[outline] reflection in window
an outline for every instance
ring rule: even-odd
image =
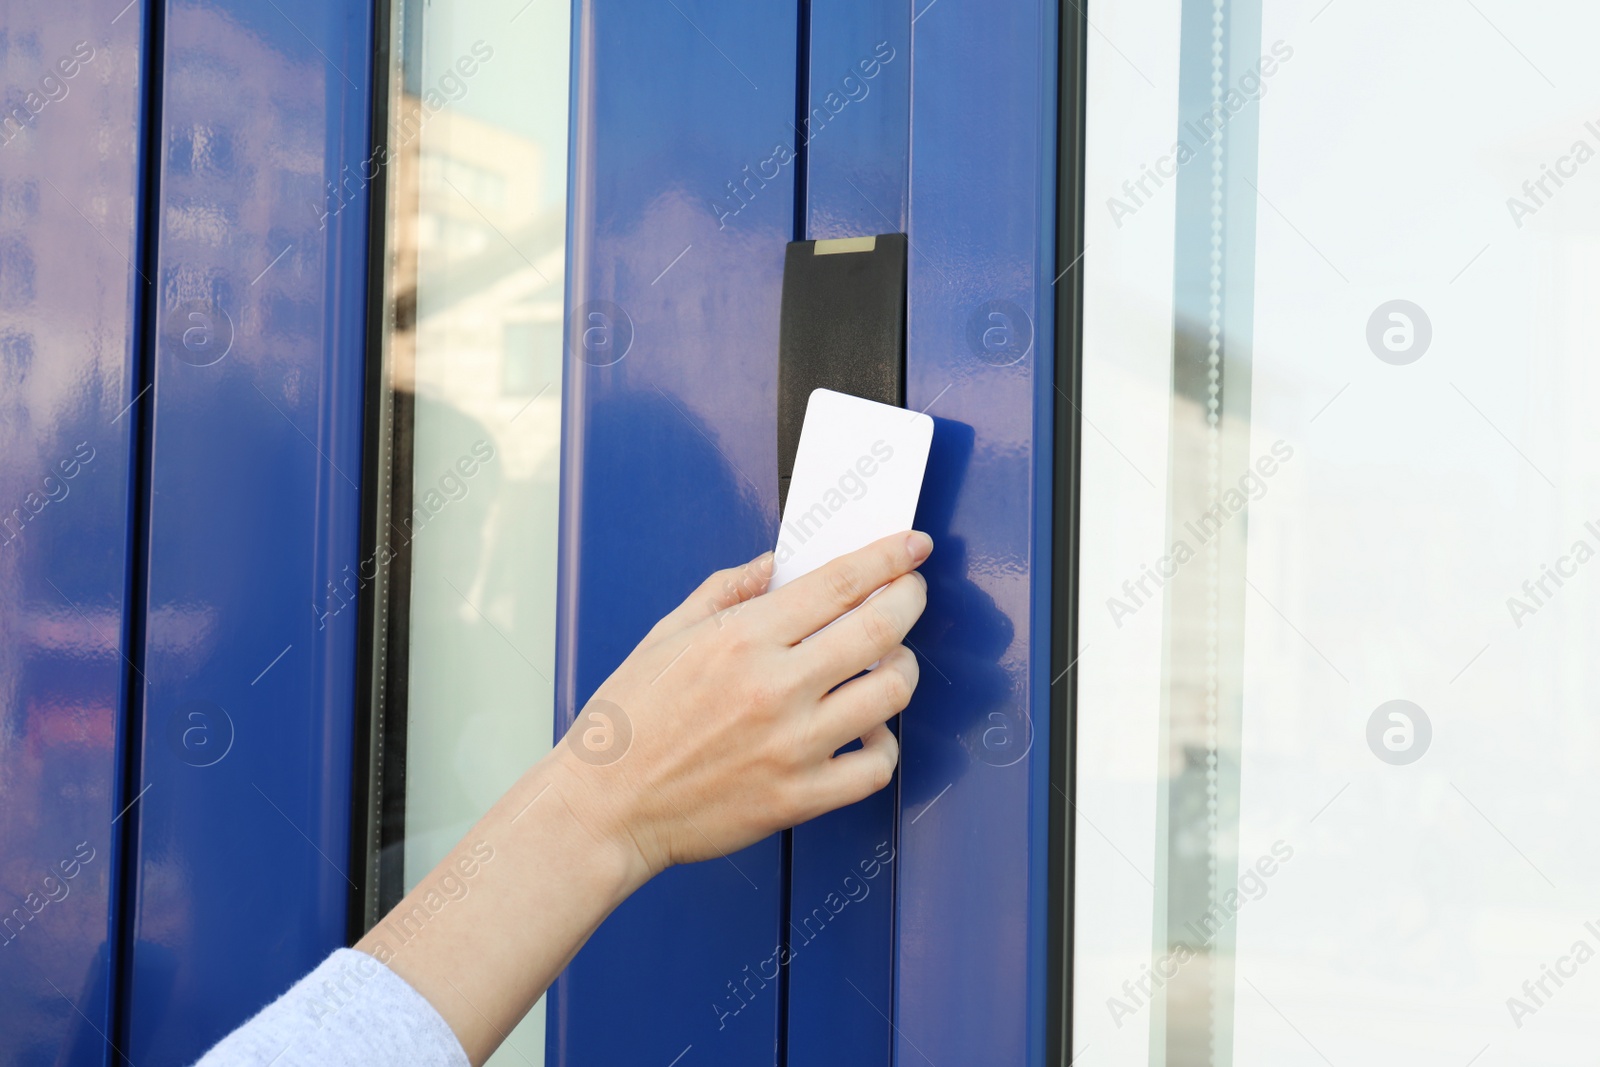
[[[1153,1045],[1171,1067],[1230,1064],[1234,979],[1230,892],[1236,892],[1245,552],[1244,521],[1230,521],[1241,506],[1237,472],[1248,469],[1250,438],[1250,337],[1253,273],[1256,106],[1237,90],[1241,74],[1259,67],[1259,0],[1183,3],[1178,88],[1180,114],[1196,116],[1178,131],[1189,164],[1176,167],[1176,216],[1173,275],[1172,402],[1168,491],[1169,562],[1158,570],[1167,606],[1161,729],[1164,773],[1157,777],[1159,824],[1154,957],[1174,972],[1150,1018]]]
[[[448,5],[396,0],[391,12],[393,53],[388,160],[384,355],[389,386],[385,399],[389,477],[378,517],[393,556],[378,589],[371,803],[373,826],[366,920],[372,922],[422,877],[507,787],[550,746],[553,728],[553,677],[564,262],[569,5],[544,0]],[[543,1062],[542,1005],[513,1033],[497,1060]]]
[[[1401,19],[1377,0],[1168,0],[1160,5],[1100,4],[1089,40],[1078,695],[1073,953],[1073,1054],[1081,1067],[1276,1067],[1280,1064],[1587,1063],[1600,986],[1566,972],[1600,953],[1592,921],[1600,858],[1573,843],[1600,800],[1594,656],[1600,589],[1586,577],[1600,495],[1591,467],[1600,439],[1592,414],[1600,210],[1582,188],[1600,76],[1579,45],[1600,28],[1592,5],[1484,5],[1466,21],[1424,4]]]

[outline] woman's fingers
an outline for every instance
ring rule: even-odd
[[[796,660],[823,693],[877,662],[892,650],[900,646],[926,607],[926,581],[913,571],[896,579],[844,618],[838,620],[795,650]]]
[[[926,534],[908,532],[890,536],[771,591],[772,556],[714,574],[656,626],[596,694],[626,713],[615,721],[631,727],[619,759],[594,760],[578,745],[560,745],[552,757],[585,799],[590,830],[648,871],[736,850],[777,830],[859,799],[889,782],[898,758],[898,742],[883,723],[907,704],[916,682],[917,663],[901,642],[924,608],[926,583],[912,573],[933,547]],[[829,689],[875,661],[878,669],[831,694]],[[859,736],[861,749],[835,757],[839,748]]]
[[[932,551],[932,540],[917,530],[889,536],[837,559],[797,579],[771,594],[762,604],[762,613],[778,635],[791,643],[797,643],[861,604],[877,590],[917,567]]]
[[[846,683],[824,698],[813,720],[815,733],[822,747],[830,754],[857,738],[861,738],[906,708],[919,681],[920,667],[914,653],[904,645],[898,645],[881,656],[880,664],[868,673]]]
[[[818,778],[819,795],[813,806],[817,815],[859,801],[884,788],[891,781],[899,756],[898,740],[888,726],[880,723],[861,738],[862,748],[833,757],[822,770]]]
[[[714,572],[678,607],[658,622],[646,636],[641,645],[650,644],[670,634],[681,631],[765,592],[770,582],[773,570],[773,553],[767,552],[746,563]]]

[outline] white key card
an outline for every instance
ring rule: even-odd
[[[935,427],[930,416],[825,389],[816,389],[809,397],[776,547],[773,590],[837,558],[881,538],[912,527]]]

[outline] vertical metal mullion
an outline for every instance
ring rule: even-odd
[[[367,370],[364,407],[363,484],[371,487],[362,503],[361,560],[375,560],[386,545],[392,507],[394,399],[392,395],[387,334],[390,323],[387,262],[389,190],[388,130],[393,60],[391,0],[373,0],[374,41],[370,149],[377,171],[369,187],[368,242]],[[378,565],[374,580],[363,586],[360,599],[356,713],[352,779],[350,871],[361,873],[350,895],[348,941],[356,942],[381,917],[384,873],[386,763],[392,751],[387,734],[392,698],[387,672],[391,630],[390,567]]]
[[[132,445],[129,467],[129,542],[122,635],[127,667],[123,717],[118,733],[119,773],[113,867],[115,881],[108,936],[111,976],[108,1062],[124,1062],[131,1035],[132,944],[137,900],[140,813],[136,805],[144,790],[141,739],[144,735],[146,618],[149,606],[149,546],[155,400],[154,395],[161,288],[158,284],[160,219],[160,184],[164,147],[162,108],[165,31],[165,0],[148,0],[143,4],[139,184],[135,245],[136,277],[130,280],[136,291],[130,364],[134,371],[129,416]]]
[[[1072,1062],[1073,912],[1075,753],[1077,713],[1076,663],[1078,634],[1078,547],[1081,504],[1080,455],[1081,440],[1083,285],[1081,262],[1084,249],[1085,86],[1088,0],[1062,0],[1059,28],[1057,270],[1056,312],[1053,555],[1051,678],[1058,679],[1051,692],[1049,941],[1046,1063],[1066,1067]]]
[[[795,77],[795,127],[804,130],[810,97],[811,27],[812,9],[811,0],[797,0],[796,70]],[[809,210],[807,172],[810,157],[808,139],[797,137],[793,167],[794,190],[793,199],[794,220],[791,238],[798,241],[807,239]],[[793,899],[794,835],[792,830],[783,830],[780,835],[779,927],[776,933],[776,943],[786,943]],[[776,1067],[787,1067],[789,1056],[790,1004],[790,966],[783,966],[778,971],[777,995]]]

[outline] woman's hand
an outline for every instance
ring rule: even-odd
[[[651,631],[587,703],[552,759],[575,788],[565,792],[574,814],[597,839],[631,850],[640,882],[670,865],[727,855],[776,831],[864,798],[890,782],[899,748],[885,722],[906,707],[919,679],[917,659],[902,642],[926,604],[926,581],[915,571],[933,547],[927,535],[914,532],[885,538],[769,593],[771,554],[714,575]],[[862,748],[835,756],[836,751],[858,738]]]
[[[918,663],[902,641],[925,607],[926,583],[915,571],[933,547],[927,535],[912,532],[883,539],[770,593],[771,557],[715,574],[653,629],[588,702],[564,741],[529,770],[390,914],[355,945],[391,967],[440,1012],[475,1065],[485,1061],[614,907],[668,865],[724,856],[776,831],[867,796],[888,784],[898,757],[897,741],[884,723],[907,705],[918,678]],[[834,755],[858,737],[862,748]]]

